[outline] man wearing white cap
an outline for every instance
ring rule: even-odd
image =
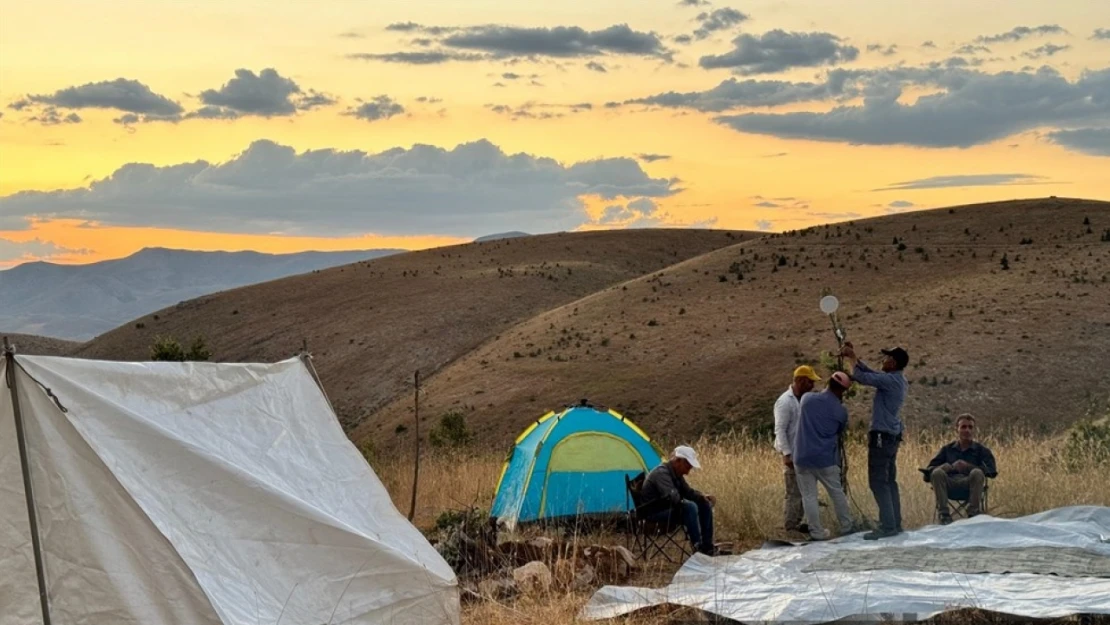
[[[665,508],[648,515],[649,520],[661,522],[671,522],[680,520],[684,524],[695,549],[704,554],[715,555],[713,536],[713,507],[716,499],[711,495],[704,494],[689,486],[684,477],[693,470],[701,468],[696,452],[689,446],[678,446],[674,450],[669,460],[659,465],[648,474],[642,489],[642,496],[645,506]],[[672,514],[681,514],[681,519],[674,519]]]

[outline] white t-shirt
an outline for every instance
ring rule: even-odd
[[[775,435],[774,448],[784,455],[793,455],[793,447],[799,421],[801,406],[800,399],[796,397],[792,388],[788,387],[786,391],[779,397],[774,406]]]

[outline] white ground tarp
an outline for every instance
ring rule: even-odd
[[[605,586],[584,607],[581,616],[587,619],[608,619],[651,606],[666,604],[692,607],[746,623],[762,622],[817,623],[839,619],[908,621],[925,619],[944,611],[966,608],[978,608],[1032,618],[1054,618],[1079,613],[1110,615],[1110,507],[1067,507],[1016,519],[996,518],[984,515],[947,526],[930,526],[881,541],[868,542],[859,533],[828,542],[754,550],[737,556],[710,558],[699,554],[688,560],[665,589]]]
[[[273,364],[131,363],[16,356],[17,389],[26,432],[52,619],[56,625],[185,625],[458,624],[457,582],[453,571],[428,542],[394,507],[386,490],[344,433],[306,366],[296,358]],[[5,477],[0,497],[0,625],[31,625],[42,621],[8,389],[3,384],[0,395],[0,467]]]

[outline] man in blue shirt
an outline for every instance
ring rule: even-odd
[[[909,361],[908,352],[901,347],[880,350],[884,357],[880,371],[875,371],[862,362],[855,353],[851,342],[846,342],[841,355],[855,362],[851,373],[855,381],[877,389],[873,401],[868,447],[868,468],[869,486],[875,498],[879,512],[880,529],[863,535],[867,541],[893,536],[902,531],[899,487],[897,483],[897,456],[903,433],[903,425],[899,415],[907,393],[908,385],[903,372]]]
[[[830,537],[830,532],[821,526],[817,486],[818,481],[823,484],[834,506],[842,535],[852,532],[852,522],[849,505],[841,484],[838,442],[840,434],[847,428],[848,414],[842,403],[843,394],[852,384],[845,372],[835,372],[830,378],[826,390],[819,393],[808,393],[802,396],[798,424],[793,446],[793,465],[811,538],[824,541]]]

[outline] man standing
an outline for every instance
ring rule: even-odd
[[[646,518],[653,521],[669,523],[675,521],[672,514],[679,514],[696,551],[709,555],[716,555],[714,540],[713,515],[714,497],[700,492],[690,487],[684,477],[693,470],[702,468],[695,452],[690,446],[677,446],[670,459],[653,469],[646,478],[642,488],[643,506],[653,511],[648,513]]]
[[[778,398],[774,406],[774,418],[775,434],[774,447],[782,456],[785,488],[784,509],[784,530],[808,533],[808,526],[803,520],[803,507],[793,462],[793,443],[796,435],[802,397],[813,389],[815,382],[822,380],[811,366],[803,365],[794,369],[792,385]]]
[[[843,490],[840,477],[839,436],[846,428],[848,423],[848,414],[842,403],[843,394],[852,384],[846,373],[837,371],[831,376],[825,391],[807,394],[802,398],[799,422],[793,449],[793,460],[810,535],[815,540],[827,540],[831,533],[821,526],[817,486],[818,481],[823,484],[833,504],[838,520],[841,534],[851,533],[853,524],[847,499]]]
[[[873,402],[868,445],[868,469],[869,485],[878,506],[880,526],[878,530],[865,534],[863,539],[874,540],[893,536],[902,531],[899,487],[897,483],[897,456],[903,433],[903,425],[899,415],[906,396],[908,386],[903,371],[909,360],[908,352],[900,347],[880,350],[884,357],[880,371],[875,371],[862,362],[855,353],[851,342],[846,342],[841,355],[855,362],[851,375],[857,382],[877,389]]]
[[[929,480],[934,489],[937,509],[942,523],[946,525],[952,522],[948,504],[949,493],[966,494],[968,499],[968,516],[973,517],[981,513],[981,501],[986,478],[994,478],[998,475],[995,460],[990,449],[974,441],[975,427],[975,418],[969,414],[962,414],[957,420],[958,439],[952,443],[944,446],[930,462],[926,470],[929,475]]]

